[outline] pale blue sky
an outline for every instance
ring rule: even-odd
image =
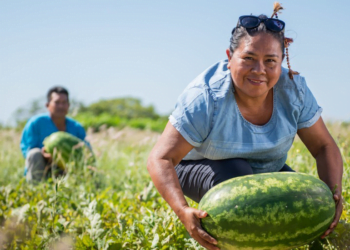
[[[230,1],[226,0],[216,1],[183,0],[171,1],[152,0],[96,1],[83,0],[69,1],[32,1],[0,0],[0,122],[7,123],[16,109],[30,103],[34,99],[45,95],[48,89],[54,85],[62,85],[68,88],[72,97],[87,104],[101,99],[128,96],[138,97],[146,104],[153,104],[160,113],[171,113],[178,96],[189,82],[205,69],[219,60],[225,59],[231,31],[240,15],[253,14],[264,14],[271,15],[274,1],[260,0]],[[286,34],[296,40],[290,47],[291,62],[292,68],[300,72],[306,79],[319,104],[324,110],[323,117],[328,119],[349,120],[350,116],[349,80],[350,66],[350,42],[349,20],[350,0],[321,0],[315,1],[289,0],[281,2],[285,9],[278,17],[286,22]]]

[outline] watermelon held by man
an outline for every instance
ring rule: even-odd
[[[307,244],[321,236],[333,221],[335,214],[335,205],[332,192],[326,184],[313,176],[301,173],[287,172],[278,172],[250,175],[231,179],[221,183],[209,190],[199,203],[199,209],[208,213],[207,217],[201,219],[202,227],[218,241],[218,247],[223,250],[273,250],[290,249]]]
[[[68,163],[74,162],[77,165],[81,165],[85,163],[90,164],[94,163],[95,159],[90,148],[86,145],[84,141],[73,135],[62,131],[58,131],[45,138],[44,142],[43,142],[45,150],[52,155],[53,161],[58,167],[62,169],[66,169]]]

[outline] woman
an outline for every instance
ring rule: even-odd
[[[257,17],[253,16],[242,16],[232,34],[230,47],[226,52],[228,60],[219,62],[202,73],[188,86],[179,98],[175,109],[160,139],[152,150],[148,160],[148,170],[157,189],[175,212],[192,237],[208,249],[216,249],[217,241],[205,232],[200,225],[200,218],[207,216],[206,212],[189,207],[183,195],[185,195],[198,202],[210,188],[225,180],[239,176],[258,173],[284,171],[294,171],[285,162],[294,137],[298,135],[316,160],[319,177],[335,192],[336,214],[333,222],[323,236],[328,235],[338,223],[342,211],[341,194],[341,187],[343,166],[340,152],[325,126],[321,116],[322,111],[306,84],[304,79],[291,69],[287,70],[281,67],[284,56],[285,47],[288,47],[290,40],[284,37],[284,22],[261,15]],[[280,8],[275,8],[273,17],[277,12]]]

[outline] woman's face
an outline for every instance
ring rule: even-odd
[[[283,58],[281,45],[279,41],[271,35],[267,33],[260,33],[252,37],[248,36],[243,38],[231,57],[228,49],[226,52],[229,60],[227,67],[230,69],[236,93],[243,98],[265,98],[270,89],[277,83],[281,73],[281,66]]]

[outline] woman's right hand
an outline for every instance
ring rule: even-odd
[[[179,215],[179,218],[184,225],[186,229],[189,233],[193,239],[194,239],[201,245],[207,249],[212,250],[219,250],[219,248],[215,245],[217,245],[217,241],[206,232],[204,230],[201,226],[200,221],[201,218],[205,218],[208,214],[204,211],[200,210],[190,207],[185,207],[181,212]]]
[[[189,207],[184,195],[176,172],[174,167],[195,147],[188,142],[184,138],[170,122],[168,122],[167,126],[151,152],[147,162],[147,168],[154,184],[158,191],[174,211],[193,239],[194,239],[202,246],[210,250],[220,250],[216,245],[218,242],[202,229],[200,222],[200,219],[207,216],[206,212],[193,208]]]

